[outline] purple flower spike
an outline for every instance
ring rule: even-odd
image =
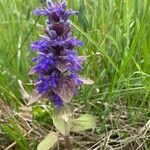
[[[52,100],[57,107],[59,107],[66,103],[70,102],[77,90],[77,87],[83,84],[79,77],[78,72],[83,69],[82,65],[85,59],[86,58],[82,56],[78,56],[78,53],[73,48],[83,46],[83,42],[80,41],[74,37],[72,37],[71,26],[69,18],[72,14],[78,15],[78,12],[71,10],[67,10],[65,1],[61,3],[59,2],[54,3],[50,0],[47,0],[46,4],[47,4],[45,8],[39,8],[34,11],[34,14],[38,16],[42,15],[47,17],[47,22],[46,20],[47,25],[45,31],[45,35],[40,36],[39,40],[31,44],[32,50],[37,52],[38,56],[32,60],[36,65],[31,69],[30,74],[37,74],[38,78],[35,84],[38,92],[40,94],[46,95],[47,98]]]

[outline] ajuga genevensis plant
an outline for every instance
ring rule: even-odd
[[[54,104],[53,115],[52,119],[56,129],[55,131],[51,131],[37,147],[38,150],[47,150],[54,146],[59,140],[60,135],[64,137],[65,145],[68,150],[72,150],[72,145],[69,137],[71,132],[78,132],[95,127],[95,119],[93,116],[86,114],[79,116],[79,118],[74,118],[73,112],[70,107],[73,96],[77,93],[78,87],[84,84],[90,84],[94,83],[89,79],[85,79],[78,74],[83,68],[83,64],[86,59],[86,56],[78,56],[78,51],[77,53],[76,47],[84,46],[82,42],[72,35],[72,29],[71,22],[68,18],[72,15],[77,15],[80,13],[66,8],[66,2],[57,1],[55,3],[50,0],[47,0],[44,8],[38,8],[33,12],[37,16],[42,16],[46,17],[46,26],[43,35],[40,35],[39,39],[31,44],[32,51],[37,53],[36,58],[33,58],[34,66],[30,69],[30,74],[36,74],[37,78],[35,82],[35,87],[37,92],[40,99],[47,99]]]

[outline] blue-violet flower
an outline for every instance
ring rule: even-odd
[[[78,74],[79,71],[83,69],[82,65],[85,59],[85,56],[78,56],[78,52],[74,50],[75,47],[79,47],[83,45],[83,43],[74,37],[72,35],[71,23],[70,22],[69,17],[73,14],[77,15],[79,13],[76,11],[66,9],[66,2],[57,2],[53,3],[51,0],[47,0],[47,4],[45,8],[37,8],[33,13],[38,16],[42,15],[47,17],[46,24],[45,34],[41,36],[39,40],[31,44],[32,51],[37,52],[38,56],[32,60],[37,64],[31,69],[31,73],[33,74],[37,73],[38,77],[35,84],[37,90],[39,94],[46,95],[47,98],[52,100],[56,106],[62,106],[64,102],[66,103],[70,102],[72,98],[76,92],[78,86],[82,85],[83,83]]]

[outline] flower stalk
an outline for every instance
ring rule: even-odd
[[[64,137],[65,145],[67,149],[68,150],[72,150],[72,148],[69,135],[65,136]]]

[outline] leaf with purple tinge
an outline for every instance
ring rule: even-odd
[[[85,61],[87,58],[87,56],[78,56],[78,60],[80,65],[83,65]]]
[[[23,98],[24,99],[28,101],[27,104],[27,106],[29,106],[36,102],[45,98],[47,96],[42,95],[44,94],[39,94],[37,90],[34,90],[31,94],[27,94],[29,93],[24,89],[23,84],[21,80],[18,80],[18,83],[20,87],[20,92]]]
[[[67,103],[70,102],[74,95],[76,91],[76,85],[74,81],[75,80],[73,80],[69,78],[65,77],[66,78],[63,78],[61,82],[58,86],[58,87],[53,90],[55,94],[57,94],[63,101]]]
[[[62,60],[63,61],[58,61],[56,65],[56,67],[59,71],[64,72],[68,70],[67,63]]]
[[[90,85],[95,83],[94,82],[94,81],[88,78],[80,76],[79,78],[83,83],[84,84]]]
[[[35,67],[32,67],[29,71],[29,75],[33,75],[37,73],[36,72]]]
[[[43,100],[47,97],[42,94],[39,94],[37,90],[34,90],[31,95],[27,98],[28,101],[27,106],[29,106],[41,100]]]
[[[47,98],[47,95],[45,94],[39,94],[37,90],[35,90],[28,96],[30,97],[26,98],[28,101],[27,106],[29,106],[39,101],[43,100]]]

